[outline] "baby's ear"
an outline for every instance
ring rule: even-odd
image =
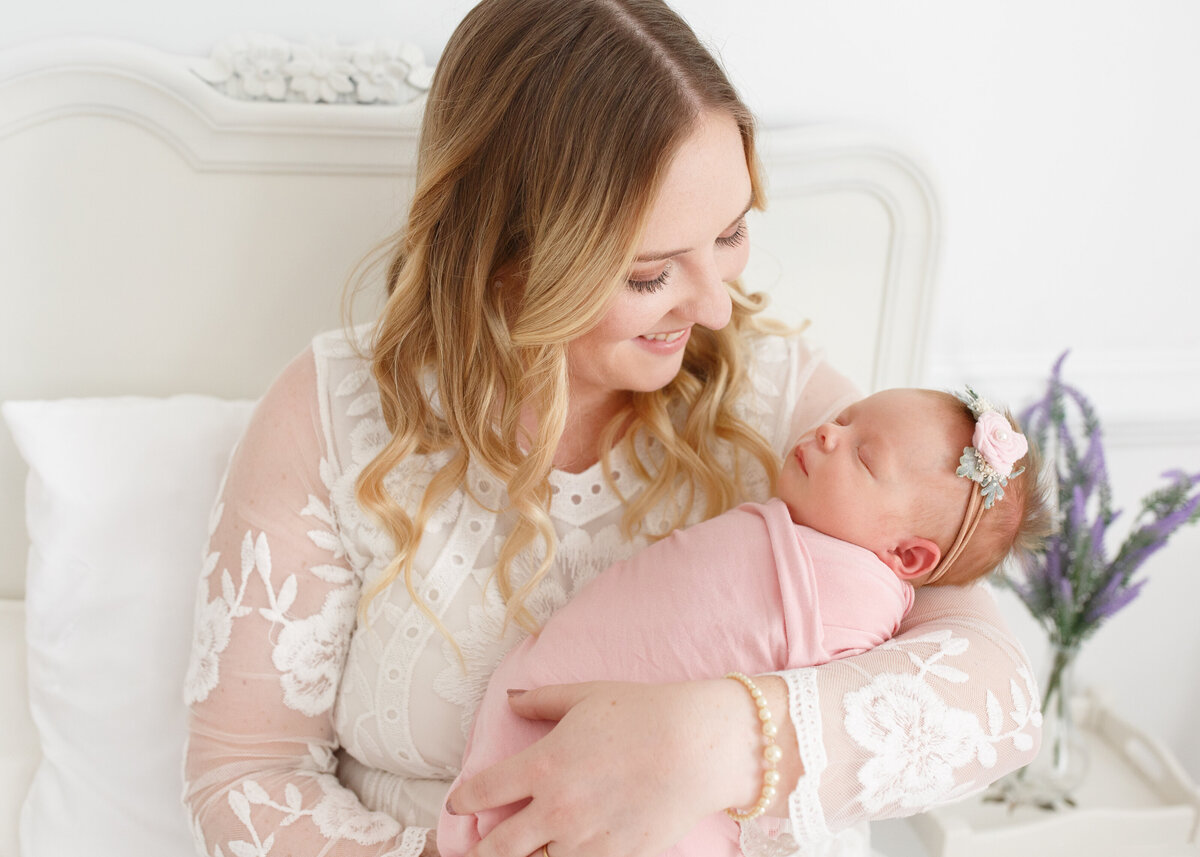
[[[938,563],[941,557],[940,549],[935,541],[920,537],[910,537],[901,540],[897,545],[879,556],[882,561],[889,566],[900,579],[913,582],[933,569]]]

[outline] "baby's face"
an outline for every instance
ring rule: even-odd
[[[968,481],[957,478],[954,472],[963,444],[955,444],[950,423],[935,397],[918,390],[885,390],[852,405],[828,423],[805,435],[784,459],[776,492],[788,507],[794,521],[880,554],[894,546],[897,540],[914,536],[937,539],[939,533],[927,532],[929,516],[952,527],[965,504]]]

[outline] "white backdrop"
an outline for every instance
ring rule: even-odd
[[[675,0],[675,5],[716,49],[766,126],[834,119],[887,127],[919,153],[939,183],[947,225],[927,382],[940,386],[970,382],[1019,407],[1033,394],[1057,352],[1072,347],[1066,374],[1094,398],[1108,429],[1116,504],[1130,510],[1166,468],[1200,469],[1200,338],[1188,297],[1200,283],[1200,99],[1200,5],[1190,0],[1017,0],[1001,5],[955,0],[843,0],[837,4],[812,0]],[[204,4],[135,0],[46,0],[36,5],[5,0],[0,48],[49,35],[100,35],[132,39],[168,50],[203,54],[231,32],[270,32],[298,40],[327,38],[352,42],[384,36],[412,40],[433,60],[470,1],[293,0],[285,8],[269,0],[209,0]],[[1166,742],[1200,781],[1200,741],[1192,714],[1200,705],[1200,559],[1200,528],[1182,533],[1146,566],[1152,579],[1142,597],[1089,644],[1080,671],[1115,707]],[[1041,635],[1013,603],[1009,614],[1037,659]]]

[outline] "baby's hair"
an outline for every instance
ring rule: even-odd
[[[1051,492],[1045,477],[1040,452],[1030,439],[1028,452],[1014,464],[1014,472],[1023,467],[1023,472],[1010,478],[1003,489],[1005,496],[983,511],[979,524],[961,554],[944,575],[930,585],[962,585],[983,577],[1000,567],[1006,560],[1036,551],[1053,530],[1053,511],[1050,500]],[[936,395],[950,406],[956,415],[961,415],[965,429],[963,446],[970,446],[976,420],[969,407],[954,395],[939,391]],[[1016,432],[1022,429],[1010,411],[1003,409],[1003,414]],[[980,490],[978,485],[971,483],[971,491]],[[944,551],[949,545],[940,545]]]

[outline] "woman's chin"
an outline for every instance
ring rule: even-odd
[[[675,379],[681,370],[682,360],[681,356],[674,360],[662,361],[657,365],[647,365],[642,372],[630,376],[631,385],[629,389],[634,392],[649,393],[663,389]]]

